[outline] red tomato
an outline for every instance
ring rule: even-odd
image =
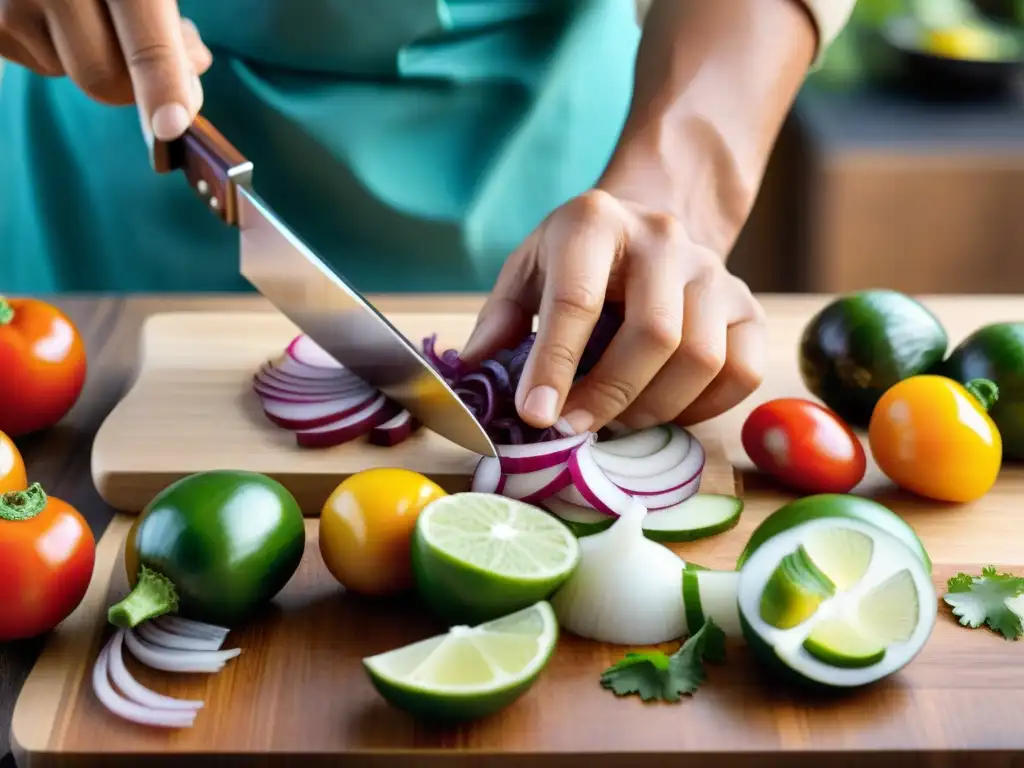
[[[79,605],[89,585],[95,562],[95,540],[87,523],[75,509],[62,500],[47,496],[39,484],[33,484],[28,490],[0,495],[0,642],[35,637],[53,629]]]
[[[853,432],[834,412],[812,401],[795,398],[781,398],[761,404],[749,415],[742,428],[742,442],[746,452],[757,468],[795,490],[810,493],[847,493],[863,478],[866,468],[866,455],[862,444]]]
[[[0,430],[14,438],[52,426],[63,418],[76,402],[84,385],[87,364],[84,344],[76,327],[62,311],[44,301],[33,299],[4,299],[0,296],[0,369],[3,379],[3,387],[0,396]]]

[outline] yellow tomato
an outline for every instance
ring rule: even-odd
[[[425,476],[405,469],[380,468],[362,471],[346,479],[335,489],[322,508],[319,532],[319,545],[325,563],[334,577],[350,591],[367,595],[390,595],[410,589],[414,584],[411,566],[410,543],[418,516],[422,509],[434,499],[447,495],[445,491]]]
[[[875,407],[869,426],[869,444],[878,467],[897,485],[924,497],[948,502],[967,502],[980,498],[991,489],[999,473],[1002,456],[1002,443],[999,431],[987,412],[995,396],[995,387],[989,381],[971,382],[966,388],[951,379],[932,375],[920,375],[903,380],[887,390]]]
[[[17,448],[9,437],[4,433],[0,431],[0,495],[13,491],[21,491],[27,489],[28,484],[24,462]]]

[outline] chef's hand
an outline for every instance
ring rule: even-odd
[[[467,362],[476,362],[518,342],[528,332],[535,312],[540,315],[537,336],[515,397],[521,419],[537,427],[551,426],[561,414],[576,431],[595,430],[614,420],[637,429],[671,421],[690,424],[712,418],[745,400],[761,383],[765,344],[764,312],[744,282],[727,272],[721,256],[691,241],[684,227],[673,217],[594,189],[556,209],[507,260],[463,354]],[[623,303],[624,323],[594,368],[573,386],[577,365],[605,301]]]
[[[213,59],[192,22],[180,16],[176,0],[0,0],[0,56],[47,76],[68,76],[90,97],[104,103],[116,105],[137,104],[144,123],[158,139],[168,141],[177,138],[189,127],[202,105],[203,95],[198,76],[209,68]]]

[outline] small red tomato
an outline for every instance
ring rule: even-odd
[[[862,444],[853,432],[834,412],[812,401],[796,398],[781,398],[761,404],[747,417],[742,429],[742,443],[747,454],[758,469],[771,475],[789,488],[808,493],[847,493],[862,480],[866,469],[866,455]]]
[[[0,296],[0,369],[3,385],[0,391],[0,430],[14,438],[52,426],[62,419],[77,401],[83,387],[86,375],[86,352],[78,330],[66,315],[54,306],[37,299],[5,299]]]
[[[0,642],[34,637],[52,630],[79,605],[89,586],[95,562],[95,539],[86,521],[74,508],[62,500],[47,496],[37,482],[24,491],[10,492],[0,495]]]

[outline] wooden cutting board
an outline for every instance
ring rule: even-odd
[[[467,490],[478,456],[424,428],[396,447],[377,447],[362,439],[328,449],[299,448],[292,433],[269,423],[252,388],[252,376],[266,360],[278,357],[298,331],[292,323],[277,313],[180,313],[157,314],[149,318],[140,333],[139,371],[131,389],[105,421],[95,438],[92,457],[92,476],[101,497],[118,510],[137,514],[154,495],[178,478],[199,471],[225,468],[257,471],[278,479],[293,493],[306,515],[318,515],[323,502],[342,479],[362,469],[384,466],[406,467],[429,477],[450,492]],[[436,332],[440,349],[462,346],[473,328],[474,314],[396,314],[389,319],[414,341]],[[706,492],[733,493],[733,473],[720,444],[712,442],[701,488]]]

